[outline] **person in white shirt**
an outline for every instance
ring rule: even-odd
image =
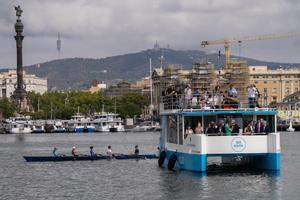
[[[191,87],[190,89],[190,85],[187,85],[187,86],[184,91],[185,98],[186,104],[187,102],[187,107],[190,107],[192,98],[193,97]]]
[[[106,153],[109,158],[112,158],[113,156],[112,150],[110,145],[109,145]]]
[[[237,91],[233,86],[231,83],[228,91],[228,93],[229,97],[233,97],[236,98],[238,93],[237,92]]]
[[[256,87],[255,89],[254,85],[250,85],[248,88],[248,96],[249,108],[255,108],[256,96],[256,92],[257,94]]]

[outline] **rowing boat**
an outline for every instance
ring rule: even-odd
[[[26,161],[29,162],[39,162],[58,161],[78,161],[99,160],[112,159],[110,158],[117,159],[153,159],[158,158],[158,156],[154,154],[150,154],[134,155],[129,155],[122,154],[118,155],[115,155],[112,157],[104,155],[88,156],[89,155],[70,156],[23,156]]]

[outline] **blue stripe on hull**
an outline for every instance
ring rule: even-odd
[[[255,156],[253,160],[253,166],[256,168],[270,170],[280,170],[280,153],[269,153],[264,156]]]
[[[179,152],[169,151],[167,151],[167,157],[165,163],[166,165],[168,162],[168,160],[170,156],[175,152],[177,157],[176,168],[193,171],[205,172],[206,170],[207,160],[207,156],[212,156],[213,155],[200,154],[191,154]],[[248,164],[251,165],[255,168],[267,170],[280,170],[280,153],[268,153],[266,154],[252,154],[246,155],[248,154],[240,155],[241,156],[247,156],[251,157],[251,163]],[[235,156],[239,156],[235,154],[224,154],[223,156],[229,156],[227,155]],[[218,154],[218,156],[222,156],[221,154]]]
[[[75,131],[77,133],[81,133],[85,132],[85,129],[83,128],[76,128]],[[91,133],[95,131],[95,129],[93,128],[88,128],[87,131],[89,133]]]
[[[190,154],[186,153],[176,152],[177,158],[176,167],[187,170],[194,171],[205,172],[206,170],[206,164],[207,158],[206,154]],[[167,159],[175,152],[171,151],[167,151]]]

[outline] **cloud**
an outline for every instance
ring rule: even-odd
[[[170,44],[171,47],[178,49],[201,49],[200,44],[202,40],[211,40],[236,36],[259,35],[271,33],[300,32],[299,19],[300,2],[293,0],[242,0],[200,0],[125,0],[119,1],[113,0],[27,0],[11,0],[0,1],[0,60],[0,66],[15,66],[14,34],[13,25],[16,18],[13,6],[20,4],[23,10],[22,22],[24,23],[24,61],[25,65],[55,59],[57,54],[55,45],[58,31],[62,35],[62,56],[67,57],[102,57],[138,51],[152,47],[156,40],[165,45]],[[248,45],[243,45],[245,56],[274,61],[300,62],[300,58],[295,55],[299,49],[299,39],[295,39],[258,42]],[[208,50],[220,50],[223,46],[212,46]],[[237,54],[236,46],[232,45],[233,53]],[[273,48],[279,48],[275,52]]]

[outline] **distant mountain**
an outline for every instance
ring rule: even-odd
[[[160,66],[160,56],[163,55],[164,59],[164,66],[171,64],[181,64],[183,69],[192,69],[192,63],[196,60],[206,60],[214,63],[216,67],[223,66],[225,62],[225,57],[222,55],[219,62],[217,54],[207,54],[203,51],[195,50],[183,50],[161,49],[159,50],[145,50],[140,52],[97,59],[75,58],[71,58],[51,61],[27,67],[25,67],[25,71],[36,75],[40,77],[47,77],[49,88],[64,89],[84,89],[88,88],[92,80],[104,81],[110,84],[122,80],[133,82],[146,76],[149,76],[149,58],[152,58],[152,66],[155,68]],[[272,68],[282,66],[299,66],[300,64],[266,62],[248,58],[244,58],[248,61],[248,65],[266,65]]]

